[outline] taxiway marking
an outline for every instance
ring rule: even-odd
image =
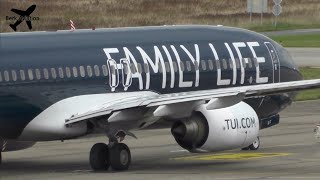
[[[203,160],[207,161],[214,160],[243,160],[254,159],[271,157],[282,156],[287,156],[292,154],[290,153],[223,153],[219,154],[211,154],[192,156],[183,157],[171,158],[174,160]]]

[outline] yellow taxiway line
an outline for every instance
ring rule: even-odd
[[[206,161],[217,160],[243,160],[254,159],[272,157],[283,156],[287,156],[291,154],[292,153],[222,153],[218,154],[208,154],[193,156],[182,157],[172,158],[174,160],[202,160]]]

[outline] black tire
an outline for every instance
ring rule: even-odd
[[[103,143],[98,143],[92,146],[90,153],[90,162],[91,168],[95,171],[104,171],[108,170],[109,166],[110,166],[109,155],[109,150],[108,145],[107,145]]]
[[[258,136],[257,138],[248,148],[251,150],[258,150],[260,146],[260,140]]]
[[[2,152],[0,150],[0,166],[2,163]]]
[[[245,148],[240,149],[244,151],[250,150],[249,149],[249,147],[245,147]]]
[[[110,149],[110,164],[113,170],[120,171],[127,170],[129,167],[131,163],[131,153],[129,148],[126,144],[120,143],[116,144]]]

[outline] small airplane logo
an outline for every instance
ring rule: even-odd
[[[21,16],[19,18],[14,24],[10,24],[10,27],[15,31],[17,30],[17,26],[23,21],[25,20],[27,25],[30,31],[32,28],[31,19],[30,15],[32,14],[36,7],[36,5],[32,5],[25,11],[24,11],[16,9],[11,9],[11,11]]]

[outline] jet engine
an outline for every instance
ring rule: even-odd
[[[227,150],[246,147],[253,143],[258,136],[259,130],[259,120],[257,115],[253,108],[244,102],[239,103],[229,107],[211,110],[207,110],[207,105],[203,104],[197,107],[193,113],[192,116],[186,119],[181,119],[173,124],[171,131],[177,143],[182,147],[192,152],[210,152]]]

